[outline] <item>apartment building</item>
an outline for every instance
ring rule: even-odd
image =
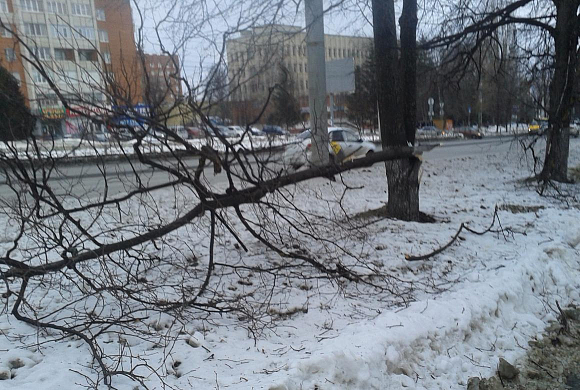
[[[167,104],[173,104],[182,96],[182,90],[180,76],[180,68],[178,56],[173,55],[148,54],[144,54],[144,60],[145,68],[143,84],[143,89],[147,95],[146,98],[152,105]]]
[[[22,91],[33,113],[38,115],[38,133],[64,134],[79,131],[81,126],[85,126],[74,112],[65,110],[59,98],[49,84],[50,79],[70,103],[82,110],[92,110],[97,114],[97,108],[112,104],[134,105],[141,100],[142,94],[141,74],[135,45],[130,0],[0,0],[0,19],[7,28],[0,28],[0,64],[9,70],[20,83]],[[111,101],[109,90],[114,81],[116,101]],[[40,65],[43,71],[31,64],[26,58]]]
[[[259,108],[265,101],[269,89],[281,80],[281,72],[287,72],[292,84],[293,95],[298,98],[302,106],[308,105],[308,65],[306,53],[306,34],[303,28],[284,25],[266,25],[242,31],[239,37],[228,40],[226,44],[228,71],[232,100],[239,103],[238,106]],[[372,48],[372,38],[362,37],[325,34],[325,53],[326,61],[348,58],[353,58],[355,66],[362,65],[369,55]]]

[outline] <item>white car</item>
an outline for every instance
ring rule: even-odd
[[[239,126],[228,126],[228,128],[229,130],[234,132],[240,137],[244,134],[245,130],[243,127]]]
[[[338,163],[351,159],[364,157],[371,153],[375,152],[376,148],[375,144],[361,139],[357,132],[347,128],[331,127],[328,129],[330,142],[328,149],[331,159]],[[297,136],[298,141],[287,146],[283,159],[285,165],[290,166],[296,169],[303,165],[308,164],[311,160],[312,150],[311,135],[309,129]]]
[[[250,127],[250,133],[254,136],[264,136],[265,134],[259,129],[255,127]]]

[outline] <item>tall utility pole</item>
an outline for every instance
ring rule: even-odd
[[[327,113],[326,100],[326,77],[325,56],[324,33],[323,10],[323,0],[305,0],[306,39],[307,51],[308,73],[308,84],[310,119],[313,147],[312,160],[312,164],[316,166],[326,165],[329,161]]]

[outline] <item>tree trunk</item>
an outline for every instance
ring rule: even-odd
[[[401,35],[401,57],[400,66],[403,77],[402,93],[403,95],[403,120],[406,138],[407,143],[414,144],[416,132],[417,110],[416,104],[417,100],[417,46],[416,42],[417,18],[417,0],[404,0],[402,13],[399,20]]]
[[[394,0],[373,0],[373,23],[376,73],[377,81],[377,94],[382,144],[383,148],[406,145],[401,106],[402,108],[400,89],[400,77],[398,65],[399,52],[395,22]]]
[[[416,0],[404,0],[403,11],[400,19],[401,31],[401,56],[400,61],[395,21],[394,0],[373,0],[373,22],[379,114],[381,125],[381,136],[383,149],[395,149],[415,142],[416,114],[416,41],[417,9]],[[387,211],[389,216],[403,220],[419,221],[419,178],[420,160],[412,158],[385,163],[388,186],[388,196]]]
[[[559,1],[555,2],[557,10],[556,23],[554,36],[555,42],[555,66],[554,75],[550,87],[549,126],[546,144],[546,151],[543,169],[539,176],[539,180],[553,180],[567,183],[567,178],[569,147],[569,133],[570,115],[573,102],[572,95],[576,69],[578,36],[578,13],[579,0],[574,1]]]
[[[420,221],[419,200],[419,183],[418,178],[421,162],[419,159],[404,159],[385,162],[387,174],[388,188],[388,193],[387,214],[394,218],[407,221]]]

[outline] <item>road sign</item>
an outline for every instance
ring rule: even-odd
[[[326,89],[328,94],[336,93],[351,92],[355,92],[355,80],[354,73],[355,67],[353,58],[345,58],[326,62]]]

